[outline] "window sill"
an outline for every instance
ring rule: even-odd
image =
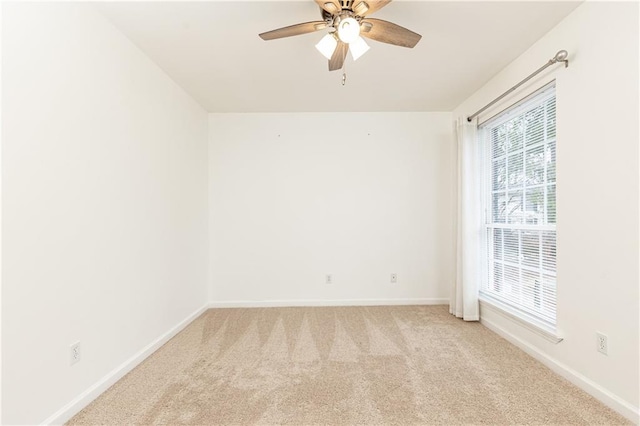
[[[515,322],[533,332],[544,338],[552,343],[556,344],[560,343],[563,339],[558,333],[557,330],[552,329],[547,325],[537,321],[533,318],[528,318],[515,312],[506,305],[500,302],[481,296],[480,299],[480,305],[481,309],[486,309],[503,316]]]

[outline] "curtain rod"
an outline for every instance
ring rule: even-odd
[[[498,97],[473,114],[467,117],[467,121],[470,122],[477,116],[512,92],[532,78],[550,66],[556,63],[561,62],[565,63],[565,68],[568,67],[568,52],[565,50],[561,50],[556,53],[556,55],[545,64],[521,81],[515,85]]]

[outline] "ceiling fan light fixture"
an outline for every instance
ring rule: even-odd
[[[325,57],[330,60],[337,46],[337,41],[333,33],[328,33],[315,45],[316,49]]]
[[[328,32],[316,45],[317,50],[328,60],[328,71],[343,70],[346,57],[350,50],[354,61],[358,59],[370,49],[362,37],[391,45],[413,48],[421,40],[421,35],[399,25],[380,19],[368,17],[388,4],[393,0],[315,0],[316,5],[321,8],[322,20],[298,23],[258,34],[262,40],[272,40],[301,35],[324,30]],[[560,51],[553,60],[566,62],[566,52]]]
[[[360,31],[360,27],[358,23],[355,19],[350,17],[347,17],[339,21],[337,32],[338,32],[338,36],[342,42],[347,43],[351,43],[355,41],[359,37]]]
[[[370,47],[365,41],[362,37],[358,36],[356,40],[349,44],[349,51],[350,51],[354,61],[360,57],[370,49]]]

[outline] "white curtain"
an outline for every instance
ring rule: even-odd
[[[469,122],[464,117],[457,120],[456,124],[458,181],[457,190],[457,240],[456,279],[451,292],[450,313],[467,321],[479,321],[479,308],[478,295],[480,275],[480,238],[482,230],[481,205],[480,149],[477,137],[477,121]]]

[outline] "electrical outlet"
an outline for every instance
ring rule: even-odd
[[[397,274],[393,273],[392,273],[390,277],[390,282],[393,284],[397,283]]]
[[[608,355],[608,345],[607,336],[601,333],[597,332],[596,333],[597,341],[596,339],[597,346],[597,350],[605,355]]]
[[[81,360],[81,348],[80,343],[79,341],[69,346],[71,347],[70,348],[70,365],[73,365],[77,363]]]
[[[328,284],[328,285],[333,283],[332,275],[328,274],[326,276],[326,284]]]

